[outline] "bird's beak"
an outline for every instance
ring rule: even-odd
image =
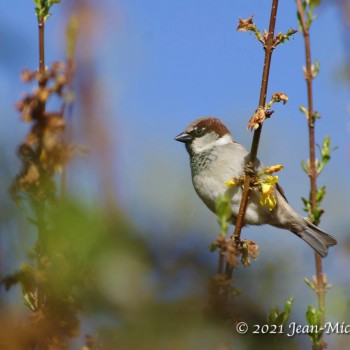
[[[175,140],[181,142],[185,143],[189,142],[194,138],[191,135],[185,132],[183,132],[181,133],[175,137]]]

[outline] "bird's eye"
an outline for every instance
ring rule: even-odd
[[[196,128],[193,132],[194,136],[197,137],[201,137],[205,134],[206,130],[205,128]]]

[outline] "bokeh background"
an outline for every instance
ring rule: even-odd
[[[74,158],[68,169],[68,185],[70,197],[81,204],[75,217],[84,222],[99,210],[112,216],[117,212],[129,238],[125,247],[99,255],[101,294],[126,318],[152,300],[154,314],[141,322],[148,325],[149,345],[162,338],[157,348],[164,348],[167,339],[180,339],[174,348],[219,349],[217,340],[229,336],[217,324],[209,326],[192,319],[187,300],[205,304],[206,283],[216,272],[218,258],[207,249],[219,232],[216,219],[198,199],[192,187],[188,156],[183,146],[173,139],[196,117],[210,115],[223,119],[236,140],[249,148],[253,134],[246,131],[246,125],[258,102],[264,50],[252,35],[235,31],[239,17],[246,18],[252,15],[260,30],[267,27],[270,9],[269,1],[154,0],[150,1],[105,0],[98,2],[65,1],[53,8],[46,27],[46,63],[65,59],[65,27],[72,12],[77,11],[82,20],[77,52],[76,100],[72,117],[74,141],[88,149],[88,153]],[[327,320],[350,323],[350,278],[348,273],[350,244],[349,207],[350,124],[349,73],[350,51],[350,3],[345,0],[322,2],[311,32],[312,56],[321,63],[320,73],[314,82],[314,104],[321,117],[316,126],[317,143],[321,143],[324,136],[329,135],[336,150],[317,184],[327,186],[321,228],[335,236],[339,242],[324,262],[324,268],[333,287],[327,295]],[[29,260],[28,253],[35,241],[35,232],[26,225],[26,212],[17,209],[8,195],[8,187],[20,168],[16,150],[28,131],[28,125],[21,121],[13,104],[30,88],[19,81],[22,68],[36,69],[38,62],[37,27],[32,1],[14,0],[2,7],[0,30],[0,80],[2,125],[0,132],[1,185],[0,270],[2,276],[19,268],[21,262]],[[273,56],[268,95],[283,90],[290,98],[286,105],[275,105],[273,117],[265,123],[258,156],[267,165],[282,163],[286,169],[280,174],[280,181],[292,206],[302,214],[301,196],[307,196],[309,183],[300,163],[308,157],[307,127],[305,117],[297,108],[302,104],[306,105],[306,88],[302,71],[304,56],[302,35],[298,32],[291,41],[277,48]],[[273,305],[282,305],[291,295],[295,298],[291,320],[304,325],[307,305],[316,305],[315,296],[302,279],[314,275],[314,255],[307,245],[289,233],[268,227],[248,227],[242,234],[260,246],[260,257],[250,268],[235,270],[235,286],[241,290],[240,303],[250,305],[262,318]],[[90,311],[93,316],[82,315],[81,334],[70,347],[79,348],[83,335],[106,325],[122,322],[96,303]],[[296,6],[293,1],[280,1],[276,32],[297,28]],[[1,290],[1,305],[19,319],[26,316],[18,287],[6,292]],[[153,316],[157,325],[165,318],[173,320],[169,329],[189,319],[184,329],[162,332],[150,326]],[[326,338],[330,348],[346,349],[347,336],[331,335]],[[249,348],[248,336],[227,340],[238,349]],[[305,334],[290,340],[293,348],[310,346]],[[163,314],[163,307],[176,307],[185,303],[187,312]],[[86,241],[78,235],[74,245],[98,244],[99,239]],[[210,334],[211,340],[198,345],[203,333]],[[143,341],[142,346],[135,343],[124,348],[147,348]],[[108,240],[99,247],[103,253],[109,245]],[[135,258],[130,252],[130,246],[135,247]],[[82,232],[90,230],[87,223]],[[99,219],[91,219],[97,226]],[[140,340],[146,337],[137,333]]]

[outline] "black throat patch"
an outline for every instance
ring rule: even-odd
[[[196,153],[190,152],[190,161],[191,169],[193,174],[197,174],[207,169],[207,168],[211,163],[217,159],[217,155],[215,155],[213,151],[207,150],[209,151],[204,151],[200,153]]]

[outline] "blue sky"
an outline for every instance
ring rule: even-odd
[[[99,2],[97,13],[99,30],[93,45],[95,51],[94,64],[105,99],[106,115],[98,116],[108,121],[110,132],[118,150],[116,158],[112,160],[117,177],[120,197],[126,210],[137,210],[140,223],[152,225],[158,210],[164,209],[164,200],[170,207],[174,202],[173,195],[181,189],[192,198],[194,205],[200,206],[191,187],[187,155],[181,145],[173,141],[173,137],[185,128],[191,120],[204,115],[212,115],[223,119],[232,131],[234,138],[249,148],[252,135],[245,130],[246,122],[257,106],[262,68],[263,50],[253,36],[235,30],[239,17],[246,18],[253,14],[259,29],[267,28],[271,3],[259,1],[157,0],[147,2],[119,0]],[[331,164],[319,180],[322,184],[327,182],[330,194],[324,202],[331,215],[323,220],[326,226],[344,216],[333,201],[337,200],[340,207],[349,207],[348,191],[340,183],[346,183],[349,166],[349,88],[338,76],[345,59],[344,34],[339,9],[329,4],[319,8],[319,17],[311,29],[312,55],[321,62],[320,74],[314,82],[315,109],[323,116],[317,124],[316,136],[319,144],[325,134],[330,135],[334,144],[340,148],[334,153]],[[300,207],[299,197],[307,192],[308,182],[299,165],[301,160],[307,158],[306,120],[297,107],[306,102],[305,85],[302,73],[304,61],[303,42],[299,32],[290,42],[277,48],[273,56],[268,96],[277,91],[285,91],[290,99],[285,106],[275,105],[273,118],[264,124],[259,157],[267,164],[282,163],[286,169],[281,175],[281,181],[291,202]],[[4,153],[10,155],[27,130],[27,126],[20,122],[13,105],[26,88],[19,80],[19,71],[25,67],[34,68],[37,64],[37,35],[33,4],[29,1],[10,1],[3,11],[1,29],[3,52],[0,68],[3,79],[0,85],[3,97],[1,111],[11,133],[4,128],[1,132]],[[68,18],[64,4],[54,7],[46,31],[47,63],[64,58],[64,26]],[[280,1],[276,32],[297,27],[294,1]],[[164,214],[165,225],[170,217]],[[88,178],[86,188],[92,188]],[[145,178],[150,182],[145,187]],[[16,171],[16,163],[11,170]],[[169,193],[165,200],[164,193]]]
[[[172,140],[191,120],[204,115],[212,115],[223,119],[232,131],[234,138],[250,148],[252,134],[245,130],[247,121],[256,108],[259,94],[263,57],[261,45],[249,34],[235,31],[239,17],[246,18],[253,15],[259,29],[268,27],[270,3],[259,1],[241,1],[155,0],[146,3],[140,0],[128,1],[100,1],[96,13],[99,30],[95,37],[93,61],[103,92],[106,113],[100,117],[107,121],[117,152],[112,161],[123,206],[128,210],[137,210],[140,224],[149,221],[150,226],[159,211],[177,202],[172,197],[182,189],[200,207],[191,186],[187,155],[181,145]],[[334,199],[343,207],[349,207],[350,201],[341,183],[346,182],[349,165],[349,88],[339,77],[339,71],[345,62],[344,34],[339,9],[331,5],[319,8],[319,17],[311,30],[312,56],[321,62],[320,74],[314,82],[315,108],[323,118],[317,123],[316,134],[319,144],[325,134],[330,135],[334,144],[340,148],[334,153],[331,164],[318,181],[327,183],[330,193],[325,202],[331,215],[323,220],[326,225],[341,216],[344,210],[335,210]],[[280,176],[290,201],[300,207],[300,196],[306,194],[308,182],[299,165],[301,160],[307,158],[307,134],[305,118],[298,110],[298,105],[306,103],[306,90],[302,72],[304,57],[302,36],[298,33],[290,42],[277,48],[273,55],[268,96],[277,91],[285,91],[290,99],[285,106],[275,105],[273,118],[265,123],[258,156],[267,164],[282,163],[286,169]],[[0,87],[3,95],[2,112],[11,133],[1,130],[1,139],[5,141],[3,151],[9,155],[20,141],[28,127],[20,121],[13,105],[26,88],[19,80],[19,71],[25,67],[34,68],[37,64],[37,40],[36,19],[31,1],[11,1],[4,10],[1,31],[3,53],[0,67],[3,78]],[[53,14],[46,26],[47,63],[64,58],[64,27],[67,20],[67,10],[64,3],[51,9]],[[281,1],[279,8],[276,32],[297,28],[295,5],[293,1]],[[92,189],[91,179],[88,175],[84,188]],[[166,226],[171,214],[162,216]],[[10,171],[16,172],[16,163]],[[144,186],[145,178],[149,182]]]

